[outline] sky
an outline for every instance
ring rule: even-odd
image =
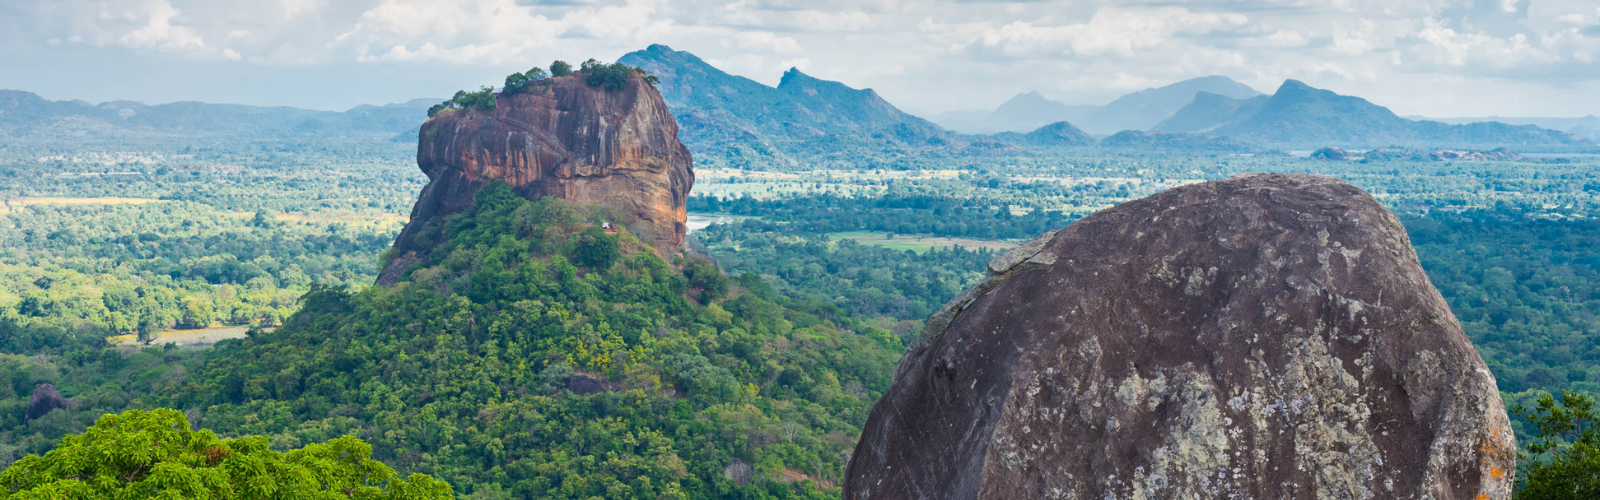
[[[133,100],[152,104],[183,100],[330,109],[448,96],[456,90],[500,83],[505,75],[561,59],[576,63],[592,57],[607,62],[656,42],[693,53],[724,70],[771,85],[790,67],[858,88],[871,88],[902,109],[924,114],[971,109],[991,109],[1017,93],[1031,91],[1071,104],[1102,104],[1124,93],[1217,73],[1270,93],[1287,78],[1365,98],[1407,116],[1600,116],[1600,0],[1088,0],[1000,2],[981,0],[106,0],[0,0],[0,88],[31,91],[50,99]]]

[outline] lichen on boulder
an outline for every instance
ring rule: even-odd
[[[1369,195],[1343,181],[1317,175],[1251,175],[1175,189],[1107,209],[994,260],[989,279],[958,297],[933,318],[898,366],[891,389],[875,405],[845,475],[845,498],[1428,498],[1437,499],[1510,498],[1516,447],[1494,379],[1422,269],[1400,222]]]

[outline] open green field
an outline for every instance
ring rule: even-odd
[[[911,250],[918,253],[924,253],[933,248],[959,246],[970,249],[1006,250],[1017,246],[1019,242],[943,237],[924,235],[911,235],[861,231],[829,233],[829,237],[835,239],[850,239],[862,244],[879,246],[897,250]]]

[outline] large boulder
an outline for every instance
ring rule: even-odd
[[[471,206],[479,189],[495,181],[503,181],[518,194],[533,201],[548,195],[584,204],[610,207],[629,217],[627,227],[668,259],[681,248],[686,232],[686,201],[694,179],[690,152],[678,139],[678,126],[655,87],[632,73],[626,86],[617,92],[587,85],[581,75],[548,79],[530,86],[526,93],[496,95],[496,107],[489,111],[451,109],[428,120],[420,127],[417,163],[430,180],[419,195],[408,224],[396,241],[397,256],[380,274],[379,283],[393,283],[402,271],[429,249],[430,242],[419,241],[417,235],[430,224]]]
[[[72,401],[62,397],[52,384],[45,383],[36,387],[30,396],[30,400],[25,412],[25,420],[30,420],[40,418],[57,409],[66,409],[74,406]]]
[[[1421,268],[1400,222],[1369,195],[1335,178],[1307,175],[1246,175],[1176,189],[1108,209],[995,259],[989,279],[958,297],[933,318],[898,366],[891,388],[874,407],[845,475],[845,498],[868,498],[1415,498],[1448,499],[1509,498],[1516,446],[1494,379]]]

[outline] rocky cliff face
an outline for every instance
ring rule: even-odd
[[[533,200],[549,195],[580,203],[611,207],[637,219],[622,223],[668,259],[680,249],[686,232],[686,199],[693,182],[690,151],[677,140],[677,124],[658,92],[635,74],[623,90],[614,92],[586,85],[579,76],[548,79],[525,94],[499,95],[493,111],[450,110],[425,122],[419,132],[418,165],[431,180],[420,194],[409,223],[395,243],[401,254],[380,273],[379,282],[391,284],[406,267],[416,261],[415,252],[427,250],[414,237],[427,224],[472,205],[476,191],[495,180],[506,182],[519,195]]]
[[[892,387],[873,409],[845,477],[845,498],[1426,498],[1439,499],[1510,498],[1515,442],[1492,376],[1423,272],[1401,224],[1369,195],[1334,178],[1305,175],[1249,175],[1176,189],[1111,208],[1014,250],[990,263],[991,278],[958,297],[934,318],[898,366]]]

